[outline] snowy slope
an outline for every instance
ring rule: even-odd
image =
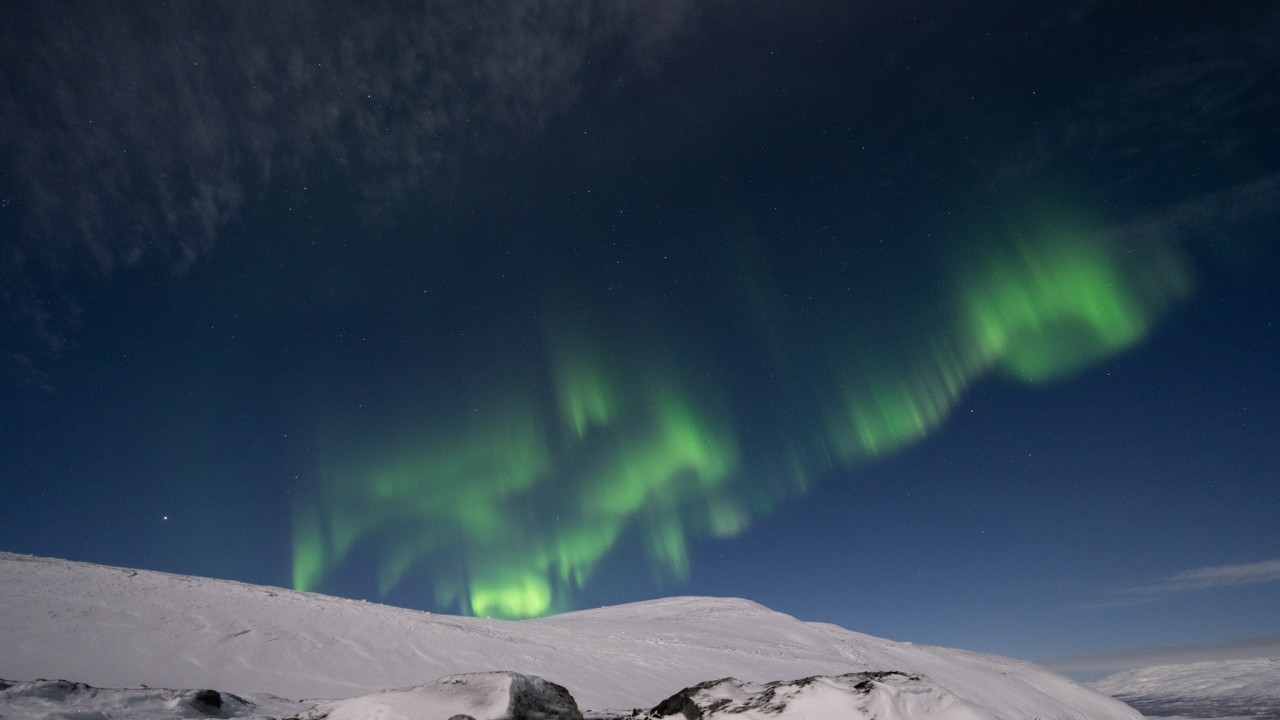
[[[0,553],[0,679],[63,678],[101,687],[211,688],[244,696],[267,693],[289,698],[341,698],[425,684],[445,675],[503,670],[535,675],[566,686],[582,708],[648,708],[682,688],[725,676],[756,683],[867,671],[895,671],[920,676],[992,718],[1022,719],[1137,720],[1135,710],[1031,663],[956,650],[892,642],[824,624],[806,623],[742,599],[674,598],[515,622],[438,615],[276,588]]]
[[[1235,715],[1280,720],[1280,657],[1211,661],[1158,666],[1122,671],[1092,684],[1096,689],[1129,702],[1150,715],[1190,715],[1208,717]]]

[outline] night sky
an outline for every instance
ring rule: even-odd
[[[1273,2],[801,2],[468,2],[419,4],[7,3],[0,11],[0,550],[286,586],[434,611],[516,618],[678,594],[742,596],[794,615],[883,636],[1042,659],[1280,636],[1280,6]]]

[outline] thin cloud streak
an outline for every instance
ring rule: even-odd
[[[1074,657],[1042,661],[1042,665],[1062,673],[1081,674],[1112,673],[1121,670],[1166,665],[1176,665],[1199,662],[1234,660],[1280,656],[1280,637],[1261,637],[1211,645],[1178,646],[1137,648],[1120,653]]]
[[[1280,581],[1280,560],[1269,560],[1252,563],[1206,567],[1175,574],[1157,583],[1129,588],[1126,592],[1142,594],[1163,594],[1223,587],[1230,587]]]
[[[1127,606],[1159,601],[1171,595],[1210,589],[1247,586],[1280,581],[1280,558],[1258,562],[1204,567],[1176,573],[1150,583],[1130,585],[1111,590],[1106,598],[1082,604],[1085,609],[1102,609]]]

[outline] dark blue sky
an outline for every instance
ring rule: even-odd
[[[1137,3],[1012,9],[1002,6],[664,3],[441,3],[424,12],[383,3],[332,12],[303,5],[10,8],[0,12],[0,210],[4,385],[0,416],[0,549],[288,586],[439,611],[520,616],[676,594],[734,595],[876,635],[1043,658],[1279,635],[1280,295],[1274,287],[1280,200],[1280,12],[1270,3]]]

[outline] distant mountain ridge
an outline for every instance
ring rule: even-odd
[[[981,709],[980,714],[931,714],[926,717],[973,717],[1015,720],[1139,720],[1140,714],[1121,703],[1031,663],[958,650],[887,641],[826,624],[803,622],[743,599],[676,597],[517,622],[439,615],[350,600],[241,583],[0,553],[0,677],[12,681],[61,678],[100,687],[209,688],[245,696],[269,694],[287,698],[351,698],[387,689],[419,686],[446,675],[507,671],[540,677],[566,687],[581,708],[650,708],[679,690],[722,677],[753,684],[856,673],[892,673],[929,682],[939,697],[956,698],[950,708]]]
[[[1264,720],[1280,720],[1280,656],[1248,659],[1222,660],[1145,667],[1117,673],[1091,684],[1096,689],[1126,702],[1148,715],[1206,717],[1244,716]]]

